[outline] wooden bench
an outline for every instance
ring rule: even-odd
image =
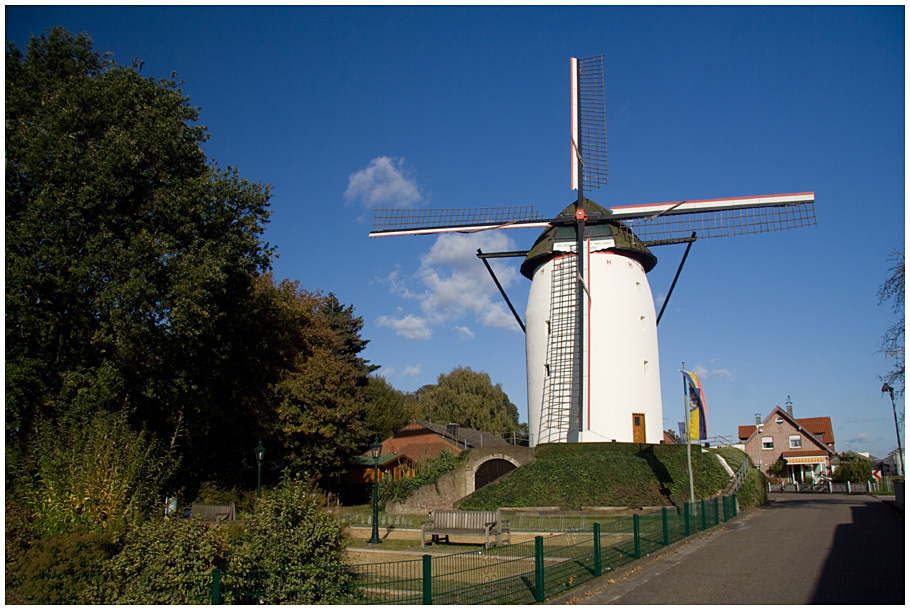
[[[444,537],[447,543],[450,535],[478,535],[483,534],[485,538],[485,548],[492,547],[491,535],[497,546],[501,543],[502,536],[506,538],[507,543],[511,542],[509,521],[502,520],[500,511],[478,511],[438,510],[431,513],[431,521],[424,522],[421,526],[421,546],[426,547],[426,536],[431,535],[431,542],[438,542]]]
[[[209,522],[234,521],[236,514],[235,503],[228,504],[193,504],[190,513],[190,518],[198,518],[204,522]]]

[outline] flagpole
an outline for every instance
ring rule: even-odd
[[[687,459],[689,478],[689,499],[690,503],[695,503],[694,490],[694,485],[692,469],[691,454],[691,421],[690,408],[688,396],[688,386],[685,374],[685,363],[682,362],[684,402],[686,430]]]

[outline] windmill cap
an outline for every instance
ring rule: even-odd
[[[584,208],[588,218],[585,227],[585,238],[603,238],[612,237],[615,245],[607,250],[632,258],[641,263],[646,273],[655,267],[658,259],[631,230],[625,223],[617,219],[611,219],[612,212],[585,197]],[[556,224],[545,229],[540,235],[528,253],[520,268],[520,272],[529,279],[533,279],[534,273],[539,266],[564,253],[554,250],[554,243],[575,240],[575,201],[558,215],[556,221],[565,220],[565,224]]]

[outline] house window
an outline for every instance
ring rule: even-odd
[[[801,438],[799,435],[789,435],[789,445],[790,449],[799,449],[802,447]]]
[[[775,423],[779,425],[782,425],[784,421],[783,418],[779,417],[777,419],[776,417]]]
[[[769,450],[774,448],[773,437],[762,437],[762,449]]]

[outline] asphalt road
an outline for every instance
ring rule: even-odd
[[[618,582],[608,583],[603,577],[550,603],[606,604],[905,604],[904,514],[894,504],[872,496],[771,494],[769,506],[743,514],[723,525],[715,533],[681,546],[660,559],[643,563],[642,567]]]

